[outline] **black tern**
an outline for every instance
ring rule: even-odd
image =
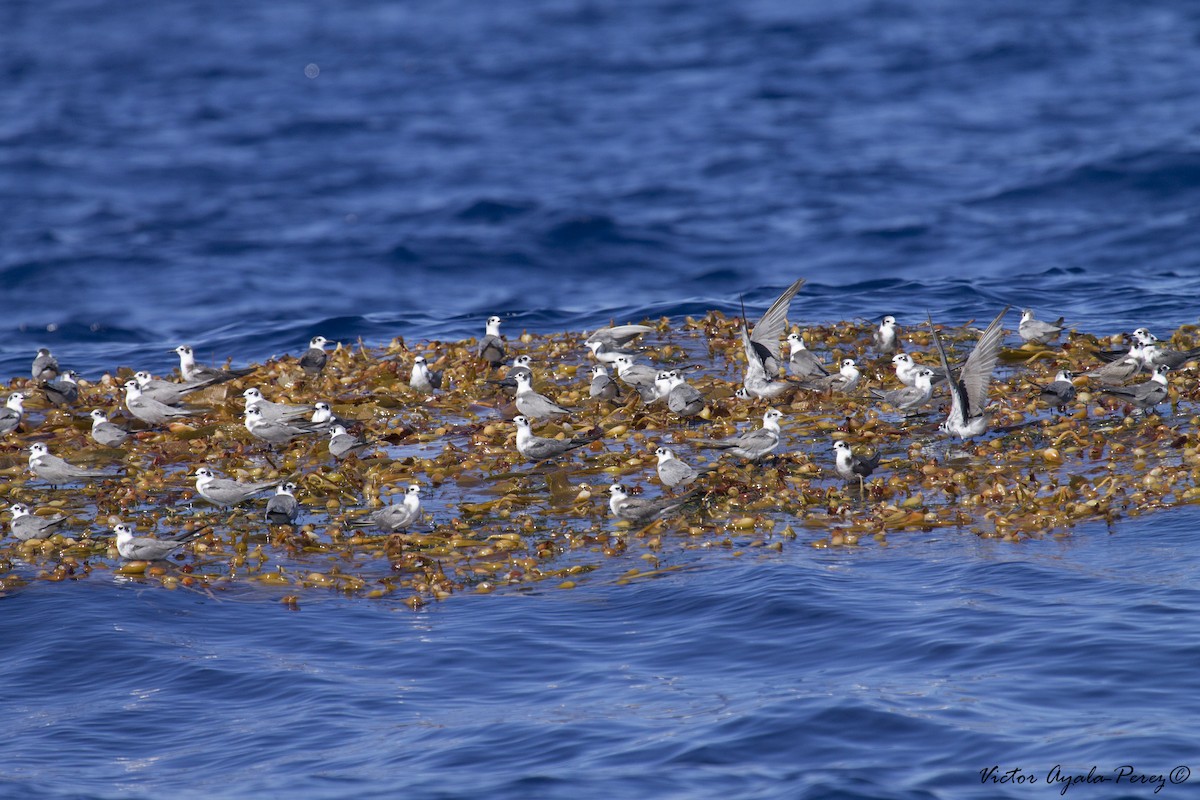
[[[546,419],[570,414],[569,410],[560,406],[532,389],[529,376],[523,373],[518,373],[516,377],[517,385],[517,392],[515,396],[515,404],[519,412],[530,419],[535,420]]]
[[[261,492],[279,485],[282,480],[274,480],[244,483],[233,479],[217,477],[215,473],[207,467],[202,466],[195,470],[196,488],[199,495],[215,505],[224,506],[233,506],[245,501]]]
[[[118,552],[123,559],[150,561],[161,560],[191,541],[207,532],[206,528],[183,533],[176,537],[163,539],[133,536],[134,525],[124,523],[120,523],[114,526],[113,531],[116,535],[116,544]]]
[[[332,343],[323,336],[318,335],[311,339],[307,350],[299,360],[300,367],[307,373],[311,375],[319,375],[323,370],[329,358],[325,348]]]
[[[628,324],[598,329],[590,334],[585,340],[585,344],[600,342],[613,347],[624,346],[642,334],[652,332],[654,327],[637,324]]]
[[[657,458],[656,472],[661,482],[670,489],[688,486],[701,476],[715,469],[715,465],[708,465],[698,470],[678,458],[670,448],[661,445],[654,451]]]
[[[529,418],[519,415],[512,419],[517,428],[516,439],[516,448],[521,455],[530,460],[537,461],[546,460],[560,456],[574,449],[590,444],[600,438],[598,433],[587,436],[564,439],[558,439],[535,436],[532,432]]]
[[[933,373],[931,383],[935,385],[947,379],[947,377],[941,369],[915,363],[909,354],[901,352],[893,355],[892,360],[897,378],[906,386],[915,386],[917,371],[924,368],[930,369]]]
[[[328,446],[330,453],[339,461],[352,455],[356,455],[375,442],[361,439],[349,433],[343,425],[335,424],[329,429],[330,439]]]
[[[12,517],[10,531],[13,537],[22,541],[44,539],[57,532],[58,527],[66,521],[66,516],[58,514],[48,517],[44,517],[33,515],[29,507],[22,503],[15,503],[9,507]]]
[[[1149,345],[1157,343],[1160,339],[1144,327],[1139,327],[1132,332],[1132,337],[1144,345]]]
[[[116,474],[104,470],[88,469],[75,466],[60,458],[51,454],[45,443],[37,442],[29,446],[29,469],[38,477],[55,486],[89,478],[114,478]]]
[[[269,499],[265,511],[265,519],[268,524],[277,525],[292,525],[299,513],[299,505],[294,495],[296,484],[291,482],[286,482],[277,487],[276,494]]]
[[[652,398],[656,396],[655,381],[659,371],[644,365],[636,364],[631,356],[624,355],[616,357],[617,379],[637,390],[645,399],[647,389]]]
[[[77,400],[79,395],[79,387],[76,381],[77,375],[73,370],[64,370],[55,381],[43,382],[39,386],[50,402],[57,406],[66,406],[74,404]]]
[[[265,420],[290,422],[309,417],[313,411],[313,406],[281,403],[267,401],[257,387],[249,387],[243,391],[246,408],[254,407],[258,409]]]
[[[193,349],[187,345],[181,345],[172,350],[180,357],[180,372],[186,382],[193,382],[201,380],[210,380],[214,383],[224,382],[248,375],[254,372],[254,368],[248,368],[233,370],[227,370],[196,364]]]
[[[921,406],[925,405],[931,398],[933,371],[926,368],[917,368],[913,385],[889,391],[871,390],[872,397],[887,403],[908,416],[918,413]]]
[[[880,324],[873,334],[873,342],[876,352],[884,355],[896,352],[897,340],[896,320],[894,316],[885,315]]]
[[[981,335],[975,347],[958,373],[952,371],[943,345],[930,317],[928,323],[944,371],[949,376],[952,404],[948,418],[939,426],[942,431],[963,439],[981,435],[986,432],[989,420],[986,411],[988,392],[1003,340],[1004,332],[1001,323],[1011,306],[1006,306]]]
[[[90,414],[92,420],[91,435],[92,439],[102,446],[116,448],[123,444],[130,435],[128,431],[109,421],[103,410],[95,408]]]
[[[486,362],[493,368],[502,365],[507,355],[506,345],[500,334],[501,317],[491,315],[486,322],[486,334],[480,341],[478,345],[477,354],[480,359]]]
[[[300,437],[324,432],[324,426],[308,422],[298,422],[290,423],[280,420],[269,420],[264,417],[260,408],[256,405],[248,405],[244,412],[244,427],[255,437],[274,445],[285,445]]]
[[[615,483],[610,487],[609,507],[612,514],[619,519],[642,525],[661,519],[680,509],[691,501],[700,490],[695,488],[679,498],[638,499],[632,498],[621,484]]]
[[[523,354],[514,358],[504,378],[496,380],[487,380],[488,383],[501,386],[507,389],[512,389],[515,391],[517,385],[515,377],[519,374],[528,374],[531,385],[533,381],[532,364],[533,358],[529,355]]]
[[[312,413],[308,420],[316,429],[323,432],[328,430],[333,425],[340,425],[345,426],[349,424],[346,420],[341,418],[333,413],[331,406],[327,401],[316,401],[312,407]]]
[[[672,370],[668,372],[666,397],[668,409],[672,412],[682,417],[690,417],[699,414],[706,406],[705,398],[701,392],[686,382],[678,370]]]
[[[409,386],[415,390],[430,395],[442,387],[443,372],[431,370],[424,356],[418,355],[414,360],[410,375]]]
[[[788,366],[790,375],[797,379],[801,379],[824,376],[829,374],[816,355],[806,348],[804,341],[800,333],[793,332],[788,335],[787,340],[790,348]]]
[[[48,348],[39,348],[32,363],[31,373],[34,380],[47,382],[52,381],[59,376],[59,365],[57,360]]]
[[[1050,406],[1061,409],[1075,400],[1077,392],[1073,382],[1073,374],[1067,370],[1059,370],[1053,382],[1045,385],[1030,381],[1033,386],[1039,389],[1039,398]]]
[[[213,378],[181,383],[154,379],[149,371],[139,371],[134,374],[134,378],[137,382],[142,397],[154,400],[172,406],[177,405],[183,401],[186,395],[219,382]]]
[[[6,434],[16,429],[22,421],[24,411],[23,406],[25,395],[20,392],[14,392],[9,395],[5,406],[0,409],[0,435]]]
[[[1188,362],[1200,359],[1200,347],[1183,350],[1164,349],[1154,342],[1143,346],[1143,357],[1146,367],[1163,366],[1168,367],[1172,370],[1177,370]]]
[[[861,378],[861,372],[857,366],[855,360],[847,358],[841,361],[838,372],[830,375],[816,378],[811,378],[798,384],[803,388],[816,391],[827,392],[848,392],[857,386]]]
[[[1057,338],[1063,329],[1064,318],[1060,317],[1055,323],[1042,322],[1034,318],[1034,312],[1030,309],[1023,309],[1018,329],[1019,336],[1027,343],[1045,345]]]
[[[591,378],[589,388],[589,397],[595,399],[612,400],[617,396],[619,388],[617,384],[610,376],[603,364],[595,364],[590,371]]]
[[[1155,367],[1150,379],[1137,385],[1126,387],[1108,387],[1100,389],[1103,393],[1120,398],[1140,412],[1147,413],[1160,403],[1167,399],[1168,393],[1167,379],[1166,374],[1171,368],[1165,365]]]
[[[777,409],[768,409],[763,416],[762,428],[742,433],[722,440],[693,440],[693,444],[699,447],[719,449],[748,460],[754,461],[775,451],[781,440],[781,430],[779,422],[783,415]]]
[[[1131,345],[1128,352],[1124,357],[1083,373],[1082,377],[1093,379],[1104,385],[1116,386],[1124,382],[1140,372],[1144,364],[1144,345],[1139,341],[1135,340]]]
[[[181,419],[202,413],[203,409],[176,407],[142,396],[141,390],[136,380],[129,380],[124,383],[126,409],[136,418],[152,425],[161,425],[177,419]]]
[[[761,398],[775,398],[793,386],[789,382],[776,380],[782,372],[783,364],[780,347],[780,341],[788,327],[787,315],[791,301],[804,283],[806,279],[799,279],[786,289],[768,309],[755,325],[753,331],[748,331],[748,323],[744,318],[741,332],[743,348],[747,363],[743,384],[751,395]]]
[[[357,519],[352,520],[347,523],[350,527],[361,528],[378,528],[394,533],[404,531],[421,519],[420,487],[414,484],[409,486],[405,493],[402,503],[398,504],[390,504]]]
[[[835,467],[837,474],[847,481],[857,481],[862,489],[864,480],[871,475],[880,462],[881,454],[877,449],[869,458],[854,454],[848,442],[838,440],[833,442],[833,448],[835,452]]]
[[[637,351],[618,347],[603,341],[589,341],[584,344],[591,352],[594,358],[604,364],[615,364],[616,360],[619,356],[628,356],[632,357],[637,355]]]

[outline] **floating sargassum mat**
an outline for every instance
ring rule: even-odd
[[[486,380],[502,376],[474,359],[474,341],[338,348],[320,377],[305,374],[291,357],[266,362],[248,377],[202,390],[192,400],[211,409],[194,422],[140,432],[120,450],[100,448],[87,437],[92,407],[116,416],[127,368],[81,386],[79,403],[67,410],[47,405],[27,380],[9,386],[32,391],[23,425],[3,440],[0,463],[5,503],[25,502],[42,514],[68,514],[62,532],[42,541],[0,543],[0,592],[31,582],[119,579],[210,594],[263,592],[293,605],[312,590],[400,600],[414,607],[464,591],[574,586],[588,579],[619,583],[671,573],[685,564],[687,551],[705,548],[768,553],[790,546],[847,547],[937,529],[1016,542],[1028,537],[1068,534],[1079,522],[1108,521],[1200,501],[1200,466],[1195,419],[1196,380],[1187,370],[1173,374],[1162,416],[1131,416],[1121,403],[1081,383],[1078,399],[1061,414],[1043,407],[1036,389],[1063,367],[1079,373],[1095,365],[1096,337],[1073,334],[1062,348],[1030,347],[1004,350],[992,388],[993,432],[977,441],[951,442],[937,430],[949,401],[944,389],[935,392],[928,415],[906,419],[869,398],[868,389],[897,387],[889,359],[870,352],[871,324],[845,323],[807,328],[806,341],[829,364],[856,357],[865,377],[849,395],[801,391],[773,405],[783,412],[784,443],[774,457],[750,464],[726,457],[697,481],[698,498],[665,520],[637,527],[609,515],[607,488],[617,481],[644,497],[667,493],[655,476],[655,447],[666,445],[695,467],[713,463],[714,454],[689,445],[756,427],[767,404],[735,398],[744,365],[739,321],[713,312],[700,319],[650,321],[643,363],[681,371],[708,399],[700,416],[680,421],[661,403],[645,407],[631,391],[609,403],[588,399],[589,358],[581,335],[522,336],[509,342],[510,352],[532,355],[536,389],[573,410],[569,421],[534,424],[536,435],[569,437],[596,431],[601,437],[554,461],[530,464],[515,450],[512,399]],[[302,404],[323,400],[374,443],[359,457],[335,462],[320,435],[272,449],[251,437],[242,424],[241,390],[256,385],[273,401]],[[292,479],[303,508],[298,526],[267,526],[262,518],[267,495],[232,509],[217,508],[198,498],[190,473],[202,463],[241,480]],[[81,466],[123,465],[120,477],[51,489],[28,473],[24,448],[36,440]],[[122,562],[111,540],[95,537],[119,519],[136,524],[139,535],[201,533],[166,562]],[[352,519],[401,497],[411,482],[423,487],[424,519],[404,532],[389,534],[350,527]],[[862,489],[834,473],[831,442],[838,437],[883,458]],[[409,367],[417,354],[446,375],[442,391],[431,397],[408,388]],[[928,329],[902,329],[903,346],[918,362],[934,365]],[[950,328],[941,332],[953,358],[963,359],[975,334]],[[1175,334],[1181,346],[1196,332],[1189,327]]]

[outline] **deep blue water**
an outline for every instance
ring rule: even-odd
[[[168,371],[168,348],[186,340],[206,359],[247,362],[301,349],[313,334],[368,342],[477,336],[488,314],[506,315],[506,332],[584,330],[608,321],[763,305],[796,276],[810,280],[792,308],[794,322],[896,314],[902,323],[989,317],[1005,302],[1102,334],[1144,323],[1161,334],[1196,320],[1200,242],[1200,7],[1188,2],[820,2],[768,0],[728,3],[444,0],[438,3],[11,0],[0,5],[0,375],[24,375],[39,345],[90,377],[121,364]],[[300,613],[284,611],[273,596],[213,599],[115,584],[33,585],[1,603],[0,714],[10,729],[0,745],[0,793],[9,796],[470,797],[1057,797],[1055,786],[980,786],[977,770],[995,764],[1044,776],[1053,765],[1165,771],[1194,757],[1197,735],[1196,512],[1188,508],[1012,547],[948,531],[839,554],[794,547],[767,558],[692,553],[692,568],[649,583],[512,596],[458,597],[416,613],[391,605],[306,597]],[[1112,785],[1072,788],[1067,796],[1116,796]],[[1159,795],[1192,795],[1200,778]]]

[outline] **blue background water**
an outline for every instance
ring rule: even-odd
[[[1196,320],[1200,192],[1200,7],[1184,2],[738,2],[313,2],[11,0],[0,5],[0,272],[5,287],[0,372],[24,376],[35,348],[46,345],[87,376],[125,363],[165,372],[175,361],[164,350],[186,340],[205,358],[246,362],[301,349],[308,338],[460,338],[478,334],[487,314],[506,314],[508,331],[552,331],[735,306],[740,293],[759,308],[797,275],[811,280],[793,306],[796,321],[894,314],[911,323],[929,309],[947,322],[991,314],[1007,301],[1100,333],[1145,323],[1161,333]],[[1044,774],[1055,764],[1166,771],[1196,754],[1195,511],[1183,510],[1012,547],[945,532],[843,554],[793,547],[766,559],[692,554],[693,568],[643,585],[451,600],[419,612],[382,604],[306,597],[301,613],[286,612],[270,597],[214,601],[125,585],[34,586],[3,600],[1,792],[13,796],[381,796],[1045,797],[1056,788],[979,786],[977,770],[995,764]],[[1113,796],[1105,786],[1072,788],[1071,795]]]

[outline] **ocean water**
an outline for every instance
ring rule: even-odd
[[[791,313],[796,323],[896,314],[902,324],[989,318],[1006,302],[1105,335],[1142,324],[1162,335],[1196,321],[1200,271],[1200,8],[1191,3],[752,0],[730,3],[445,0],[439,3],[14,0],[0,5],[0,167],[0,375],[23,376],[40,345],[89,378],[122,364],[168,372],[175,344],[190,342],[204,360],[250,362],[302,349],[313,334],[366,343],[475,337],[489,314],[503,314],[507,333],[581,330],[602,324],[767,305],[795,277],[809,278]],[[0,601],[0,712],[10,729],[0,742],[0,795],[15,797],[418,797],[1027,798],[1060,793],[1051,773],[1114,776],[1123,764],[1146,776],[1197,768],[1196,511],[1183,508],[1011,546],[945,530],[839,553],[794,545],[770,556],[690,551],[667,576],[634,584],[458,597],[422,609],[307,594],[298,613],[249,590],[217,598],[123,583],[34,584]],[[1069,785],[1066,796],[1151,796],[1156,783]],[[1037,777],[1037,784],[980,782],[989,767]],[[1200,775],[1159,793],[1195,796]]]

